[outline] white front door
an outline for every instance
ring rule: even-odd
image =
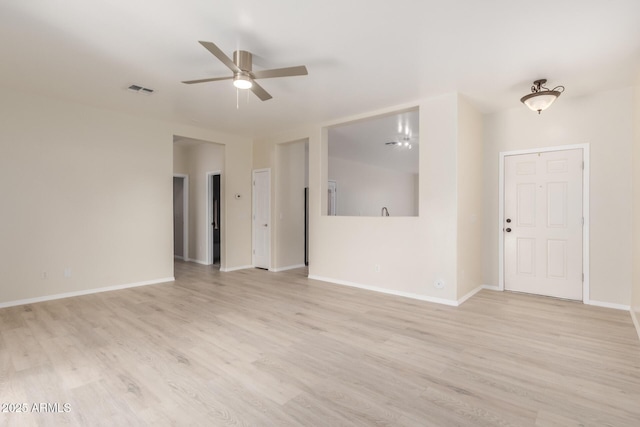
[[[253,263],[254,267],[268,269],[270,268],[270,169],[253,170]]]
[[[567,150],[505,156],[504,165],[504,221],[503,228],[505,289],[515,291],[579,300],[583,299],[583,261],[582,256],[583,200],[583,149]]]

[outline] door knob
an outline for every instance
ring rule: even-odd
[[[512,231],[511,228],[506,228],[505,231],[507,232],[511,232]]]
[[[511,219],[509,218],[507,218],[506,221],[507,223],[511,223]]]
[[[264,227],[267,227],[269,225],[267,224],[263,224]]]

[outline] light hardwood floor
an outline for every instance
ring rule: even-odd
[[[201,265],[176,262],[176,282],[9,308],[0,310],[0,403],[69,403],[69,413],[0,413],[0,425],[86,425],[321,426],[354,425],[425,426],[573,426],[640,426],[640,344],[628,313],[536,296],[483,291],[458,308],[450,307],[309,280],[304,269],[280,273],[252,270],[223,273]]]

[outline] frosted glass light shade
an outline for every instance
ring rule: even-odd
[[[252,86],[252,82],[249,77],[239,74],[234,77],[234,79],[233,83],[236,88],[241,89],[250,89]]]
[[[560,96],[561,92],[557,91],[549,90],[544,90],[546,91],[537,92],[529,94],[521,98],[521,102],[522,102],[529,108],[533,111],[537,111],[539,113],[547,108]]]

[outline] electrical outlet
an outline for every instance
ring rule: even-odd
[[[48,277],[48,273],[46,271],[42,271],[44,272],[41,272],[41,278],[43,279],[47,279]]]
[[[377,263],[374,267],[375,272],[378,273],[381,271],[381,266],[378,264]]]
[[[68,267],[64,269],[64,277],[66,278],[70,278],[72,275],[71,268],[68,268]]]

